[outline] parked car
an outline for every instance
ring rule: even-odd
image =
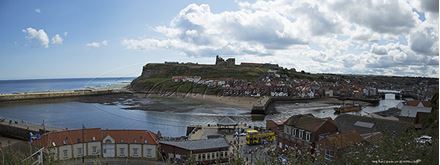
[[[431,136],[423,135],[423,136],[416,138],[416,142],[420,144],[431,144],[432,140],[432,137]]]
[[[283,165],[287,165],[288,163],[287,157],[285,155],[281,155],[278,157],[278,161]]]

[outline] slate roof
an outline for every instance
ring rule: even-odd
[[[299,115],[295,115],[289,118],[285,123],[287,125],[313,132],[317,131],[324,123],[328,121],[329,122],[333,124],[336,124],[331,120],[333,119],[325,118],[317,118],[310,114],[301,114]]]
[[[176,141],[160,141],[160,144],[164,144],[173,146],[187,150],[201,150],[210,149],[223,148],[227,148],[230,146],[226,139],[222,138],[217,138],[213,139],[206,139],[196,140]]]
[[[318,142],[321,147],[335,147],[336,149],[340,149],[345,148],[354,144],[359,143],[363,141],[363,138],[356,132],[350,132],[348,133],[334,134],[330,135],[323,139]]]
[[[338,116],[335,120],[335,121],[340,132],[349,132],[354,130],[360,134],[370,133],[377,132],[388,133],[392,135],[399,135],[404,132],[413,127],[412,126],[412,125],[408,123],[396,121],[381,119],[363,116],[353,115],[347,114],[343,114]],[[354,124],[357,122],[371,123],[374,124],[371,128],[367,127],[357,126]]]
[[[429,113],[431,112],[431,108],[429,107],[425,107],[409,106],[403,106],[401,109],[400,116],[406,117],[410,117],[415,118],[418,111],[419,112],[425,112]]]

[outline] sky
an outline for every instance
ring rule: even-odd
[[[246,62],[276,63],[283,67],[315,73],[369,74],[382,75],[438,77],[439,66],[438,19],[438,0],[401,1],[333,0],[324,1],[312,0],[253,0],[191,1],[181,0],[177,1],[165,0],[160,1],[142,0],[119,1],[115,0],[78,0],[74,1],[56,0],[1,0],[0,8],[0,80],[17,79],[98,77],[132,77],[140,75],[143,66],[147,63],[160,63],[166,61],[191,62],[214,64],[216,54],[226,58],[235,57],[237,63]]]

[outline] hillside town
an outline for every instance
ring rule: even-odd
[[[249,67],[247,66],[268,68],[266,72],[257,76],[256,80],[252,81],[244,79],[232,79],[234,78],[216,79],[205,78],[198,75],[185,76],[179,75],[173,75],[171,78],[173,82],[188,82],[222,89],[219,95],[228,96],[249,96],[253,97],[268,96],[286,96],[302,98],[336,97],[373,98],[384,97],[384,93],[390,93],[380,89],[393,90],[398,93],[397,97],[410,97],[414,99],[427,100],[433,97],[434,91],[438,91],[438,79],[426,78],[399,78],[395,77],[379,76],[341,75],[322,75],[313,77],[303,71],[298,73],[294,68],[290,69],[282,68],[275,64],[263,63],[242,63],[236,66],[234,57],[225,60],[217,55],[215,66],[231,68],[236,67]],[[173,62],[165,62],[169,64],[179,65],[179,63]]]

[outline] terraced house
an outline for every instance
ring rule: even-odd
[[[77,159],[85,157],[90,158],[102,157],[107,158],[119,157],[124,158],[133,158],[154,160],[158,159],[158,144],[157,136],[152,132],[144,130],[103,130],[99,128],[91,128],[89,129],[69,130],[57,132],[52,132],[44,134],[39,140],[33,142],[33,145],[44,147],[51,157],[55,160]]]
[[[330,118],[317,118],[310,114],[306,114],[304,115],[295,115],[291,117],[283,124],[283,128],[278,137],[279,147],[282,148],[293,147],[298,148],[311,149],[315,148],[316,143],[320,140],[323,139],[329,135],[333,134],[338,132],[338,129],[334,121]]]

